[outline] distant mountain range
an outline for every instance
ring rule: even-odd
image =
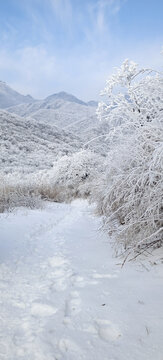
[[[96,110],[98,103],[94,101],[85,102],[72,95],[65,92],[61,92],[51,95],[46,98],[42,100],[36,100],[29,96],[23,96],[17,93],[4,83],[0,83],[0,91],[4,93],[4,87],[6,100],[1,103],[1,97],[0,100],[0,108],[4,109],[4,104],[9,105],[5,107],[8,112],[13,113],[24,118],[32,118],[38,121],[42,121],[49,125],[54,125],[62,129],[68,130],[77,133],[83,140],[87,140],[86,134],[92,127],[96,126],[97,122]],[[18,104],[10,105],[8,104],[13,104],[14,102]],[[14,98],[14,93],[15,95],[15,101]]]
[[[96,113],[97,102],[93,101],[87,102],[80,100],[74,96],[65,92],[54,94],[42,100],[33,99],[30,95],[24,96],[13,90],[6,83],[0,82],[0,143],[1,147],[0,160],[0,171],[11,172],[15,171],[24,172],[33,172],[37,170],[51,167],[56,158],[77,151],[82,148],[85,148],[85,144],[93,138],[99,138],[96,142],[98,141],[99,152],[104,153],[103,139],[100,135],[106,133],[106,125],[100,124],[97,118]],[[89,148],[94,148],[95,142],[91,141]]]
[[[33,96],[27,95],[25,96],[21,94],[14,90],[4,82],[0,81],[0,108],[7,109],[7,108],[21,104],[40,102],[51,103],[57,100],[61,100],[79,104],[81,105],[90,106],[97,106],[98,103],[94,101],[85,102],[79,99],[73,95],[67,93],[63,91],[58,93],[56,93],[47,97],[43,100],[37,100],[32,97]]]

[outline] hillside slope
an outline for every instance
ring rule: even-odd
[[[0,136],[1,140],[0,147],[1,145],[0,158],[0,169],[4,172],[14,171],[33,172],[40,169],[50,168],[57,157],[77,151],[81,146],[81,142],[79,138],[73,134],[67,131],[67,132],[49,124],[29,118],[22,118],[16,115],[11,114],[6,111],[0,110]]]
[[[24,104],[20,104],[13,107],[9,107],[7,110],[12,113],[16,114],[23,117],[27,117],[29,116],[37,120],[42,121],[56,125],[61,128],[64,129],[68,128],[70,131],[73,128],[74,133],[79,132],[82,138],[86,129],[91,128],[97,123],[96,108],[96,102],[86,103],[78,99],[72,95],[63,92],[56,94],[52,95],[43,100],[38,101],[33,103]]]

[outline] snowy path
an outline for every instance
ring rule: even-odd
[[[50,204],[43,210],[20,210],[13,214],[0,214],[0,356],[0,360],[78,360],[82,359],[91,360],[163,360],[163,343],[162,339],[163,321],[162,305],[163,301],[163,292],[162,288],[163,272],[160,265],[150,267],[148,271],[138,264],[127,264],[122,270],[118,264],[119,260],[113,258],[107,236],[98,231],[100,220],[93,216],[86,202],[75,202],[71,205],[59,204]]]

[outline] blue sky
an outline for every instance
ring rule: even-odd
[[[4,81],[17,90],[25,94],[29,93],[38,99],[62,90],[72,93],[85,100],[97,99],[100,91],[104,86],[106,78],[112,73],[114,67],[119,66],[124,59],[129,58],[143,66],[159,68],[163,65],[163,58],[160,54],[163,43],[163,0],[142,0],[6,0],[0,2],[0,79]]]

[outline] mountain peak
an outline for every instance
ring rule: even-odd
[[[64,91],[60,91],[62,92],[56,93],[54,94],[49,96],[44,100],[49,101],[56,99],[60,99],[65,101],[74,102],[82,105],[86,105],[88,104],[83,101],[79,99],[73,95],[68,93]]]
[[[13,106],[23,103],[27,103],[35,101],[30,95],[25,96],[21,94],[14,90],[4,82],[2,81],[0,81],[0,108],[4,108],[3,109]]]

